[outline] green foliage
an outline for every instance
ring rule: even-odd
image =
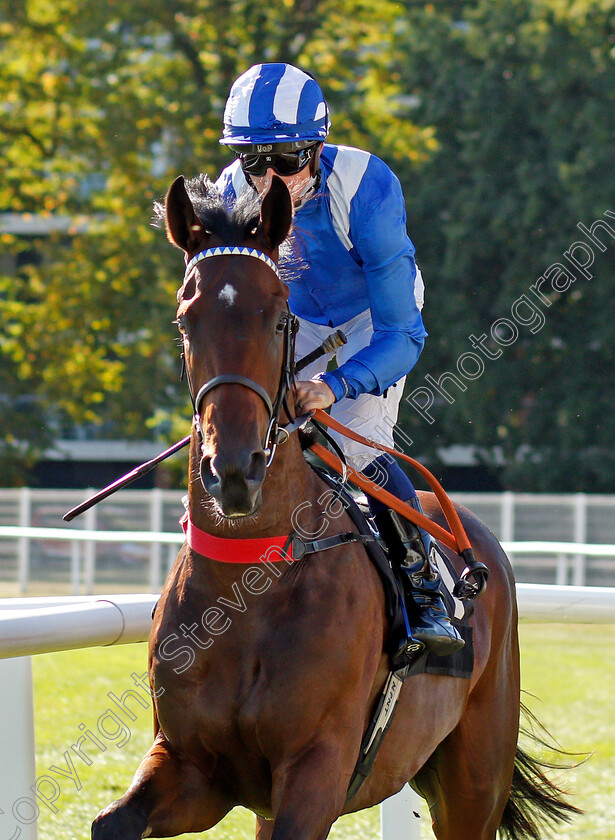
[[[353,119],[360,113],[362,96],[375,84],[367,75],[383,71],[379,48],[386,40],[394,6],[382,4],[382,17],[374,23],[370,5],[361,0],[345,7],[308,0],[297,3],[279,0],[265,6],[252,0],[213,2],[207,0],[85,3],[81,0],[30,0],[26,3],[0,1],[0,95],[5,104],[0,134],[0,152],[5,163],[0,193],[0,210],[71,220],[69,228],[31,241],[3,235],[0,255],[33,250],[40,258],[0,277],[0,307],[4,327],[0,353],[14,375],[1,382],[10,400],[23,391],[31,396],[53,439],[73,423],[88,424],[99,436],[134,437],[169,432],[168,416],[186,403],[185,387],[179,384],[173,319],[175,291],[181,276],[181,261],[160,232],[149,227],[153,199],[160,197],[179,171],[191,176],[203,170],[214,176],[229,160],[227,151],[218,145],[224,103],[233,79],[258,60],[292,60],[318,71],[334,102],[344,102],[337,115],[340,139],[353,140]],[[1,431],[20,439],[10,452],[40,453],[40,436],[23,424],[16,430],[8,413],[0,419]],[[367,78],[354,78],[361,64]],[[358,88],[347,97],[346,82]],[[365,59],[358,59],[361,49],[372,51]],[[12,481],[5,469],[3,483]]]
[[[454,368],[460,354],[498,318],[510,317],[511,305],[579,237],[576,222],[590,224],[613,206],[612,142],[615,129],[615,3],[611,0],[519,0],[429,3],[379,3],[377,17],[367,0],[232,0],[109,0],[93,4],[78,0],[0,0],[0,95],[2,99],[0,211],[71,220],[50,236],[31,238],[0,234],[0,267],[8,255],[19,257],[17,277],[9,265],[0,276],[0,390],[9,404],[33,405],[37,415],[17,422],[13,409],[0,413],[0,430],[8,441],[0,453],[18,467],[0,483],[19,483],[19,459],[31,458],[74,423],[87,424],[100,437],[168,436],[168,417],[185,413],[185,388],[177,382],[173,296],[181,275],[181,258],[149,224],[152,203],[179,172],[217,174],[229,157],[218,143],[223,107],[232,80],[255,61],[289,60],[315,73],[331,101],[334,141],[368,148],[388,161],[399,174],[407,197],[409,226],[428,285],[425,316],[430,336],[423,358],[409,379],[409,389]],[[594,263],[595,280],[578,280],[567,294],[553,293],[539,332],[521,326],[519,337],[449,404],[439,399],[431,426],[407,406],[402,419],[419,452],[436,458],[436,447],[458,442],[472,444],[491,462],[497,447],[507,461],[506,482],[512,489],[615,490],[611,445],[615,429],[607,398],[615,344],[608,312],[615,246]]]
[[[420,259],[428,284],[425,318],[431,335],[419,368],[411,376],[410,389],[425,384],[422,374],[427,370],[437,381],[446,370],[460,376],[456,364],[460,355],[473,350],[469,337],[488,333],[496,319],[511,318],[511,307],[524,292],[544,314],[534,316],[534,326],[519,326],[519,338],[495,361],[484,360],[485,372],[473,381],[462,379],[465,391],[449,381],[447,390],[455,403],[436,398],[435,424],[427,424],[409,407],[404,416],[419,451],[434,453],[435,447],[456,443],[473,444],[489,463],[504,455],[506,485],[512,489],[614,491],[613,423],[609,387],[615,349],[615,337],[608,314],[615,255],[615,242],[602,233],[608,252],[596,255],[592,282],[579,277],[565,295],[550,291],[547,301],[531,296],[530,286],[580,238],[577,221],[589,225],[613,207],[612,139],[615,132],[615,3],[566,3],[509,0],[501,3],[475,2],[449,13],[445,4],[409,8],[409,26],[397,45],[396,67],[418,103],[411,113],[417,124],[433,127],[439,148],[415,176],[416,187],[407,189],[410,231],[416,231]],[[527,308],[520,316],[531,321]],[[407,168],[406,183],[414,176]]]

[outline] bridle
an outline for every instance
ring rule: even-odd
[[[263,386],[251,379],[240,374],[222,374],[214,377],[203,384],[195,395],[185,361],[185,355],[182,350],[182,379],[185,372],[193,410],[195,424],[202,443],[204,438],[200,412],[200,406],[205,395],[215,388],[227,384],[240,384],[256,393],[265,404],[268,415],[268,425],[263,444],[263,450],[267,457],[266,468],[271,465],[277,446],[288,438],[288,432],[279,426],[279,416],[283,407],[290,420],[291,416],[286,397],[292,385],[294,374],[294,352],[295,336],[298,329],[298,319],[290,311],[287,303],[284,315],[282,368],[277,391],[273,401]],[[255,248],[223,246],[207,249],[198,253],[187,262],[182,287],[192,269],[200,262],[211,257],[236,255],[253,257],[263,262],[280,278],[278,267],[271,257]]]

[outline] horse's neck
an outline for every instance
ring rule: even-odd
[[[198,527],[215,536],[238,539],[285,535],[296,529],[294,523],[298,510],[307,509],[306,514],[302,514],[302,519],[311,519],[310,512],[317,515],[316,500],[311,498],[316,495],[314,476],[305,459],[295,435],[277,449],[273,462],[268,469],[262,490],[263,503],[257,514],[243,519],[224,520],[216,513],[212,499],[206,493],[199,479],[199,453],[193,442],[191,446],[190,465],[189,506],[191,519]]]

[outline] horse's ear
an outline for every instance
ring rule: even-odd
[[[184,176],[179,176],[172,184],[167,193],[165,201],[165,225],[167,237],[171,243],[187,252],[195,249],[202,236],[202,226],[194,211],[193,206],[186,190]]]
[[[271,249],[277,248],[288,235],[292,224],[293,212],[292,200],[287,186],[281,178],[274,175],[270,186],[262,202],[259,226],[266,245]]]

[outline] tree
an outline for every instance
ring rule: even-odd
[[[153,199],[159,198],[179,171],[191,176],[202,170],[214,175],[228,162],[228,151],[218,145],[224,103],[233,79],[257,60],[290,60],[314,69],[332,97],[338,138],[350,142],[363,131],[354,127],[362,97],[382,74],[380,46],[385,43],[393,5],[380,4],[381,17],[374,23],[370,6],[362,0],[343,3],[277,0],[265,6],[252,0],[169,0],[87,3],[82,0],[4,0],[0,4],[0,94],[6,105],[0,132],[0,151],[6,163],[0,194],[0,207],[6,212],[38,215],[56,226],[65,218],[67,224],[49,235],[27,240],[4,233],[1,244],[6,255],[34,252],[38,258],[0,277],[0,305],[4,327],[0,352],[12,374],[1,383],[9,403],[24,392],[32,397],[52,439],[75,423],[88,424],[98,436],[136,437],[168,431],[179,409],[187,416],[186,388],[179,384],[173,320],[175,293],[181,274],[181,261],[158,231],[149,226]],[[2,423],[17,442],[11,452],[40,452],[41,437],[27,427],[11,428],[13,417],[5,415]],[[385,102],[373,103],[386,114]]]
[[[73,424],[88,424],[102,438],[183,435],[188,415],[185,388],[179,382],[173,316],[182,260],[150,224],[151,206],[177,174],[217,173],[229,157],[218,141],[224,103],[233,78],[257,61],[290,61],[315,72],[333,108],[333,141],[369,148],[391,164],[402,180],[407,200],[409,227],[428,286],[425,316],[430,334],[423,357],[408,379],[409,392],[450,370],[466,389],[449,383],[450,403],[434,388],[433,425],[407,404],[401,421],[417,452],[434,458],[439,445],[471,443],[488,463],[503,456],[507,486],[522,489],[614,490],[609,378],[615,348],[609,313],[615,246],[596,255],[591,282],[579,276],[565,293],[547,289],[546,302],[528,290],[580,235],[576,222],[590,225],[612,207],[613,181],[615,0],[527,0],[378,3],[378,15],[366,0],[216,0],[107,0],[96,5],[79,0],[0,0],[0,93],[4,104],[0,148],[4,164],[0,210],[46,217],[56,232],[31,239],[0,233],[0,259],[18,260],[18,271],[4,270],[0,277],[2,428],[12,464],[31,456]],[[484,347],[499,358],[489,359],[471,343],[505,317],[519,333],[505,348],[490,340]],[[518,324],[510,309],[526,293],[545,318],[517,305]],[[485,369],[472,379],[471,356],[473,352]],[[467,376],[456,366],[463,356]]]
[[[615,242],[603,231],[606,253],[595,246],[594,280],[588,281],[563,255],[577,239],[592,244],[576,227],[578,221],[588,226],[612,209],[615,175],[609,163],[615,131],[614,83],[615,3],[564,4],[553,1],[506,0],[500,3],[476,2],[462,7],[409,5],[405,37],[398,41],[397,68],[415,102],[409,112],[417,125],[433,127],[438,149],[416,173],[407,167],[410,230],[416,231],[420,258],[429,285],[425,315],[431,338],[409,388],[425,385],[425,369],[437,382],[445,371],[455,373],[464,390],[448,378],[445,389],[452,403],[434,387],[433,425],[408,406],[404,416],[418,451],[435,453],[436,447],[456,443],[472,444],[491,465],[504,458],[506,486],[521,490],[615,490],[610,378],[615,348],[615,335],[609,322],[610,282],[615,264]],[[491,360],[469,340],[487,334],[502,317],[512,322],[519,335],[505,348],[490,340],[484,349],[499,358]],[[569,267],[575,279],[564,294],[547,281],[541,297],[529,289],[557,261]],[[510,310],[523,294],[531,304],[516,305],[517,320]],[[472,351],[484,367],[467,357]],[[460,374],[459,360],[469,375]]]

